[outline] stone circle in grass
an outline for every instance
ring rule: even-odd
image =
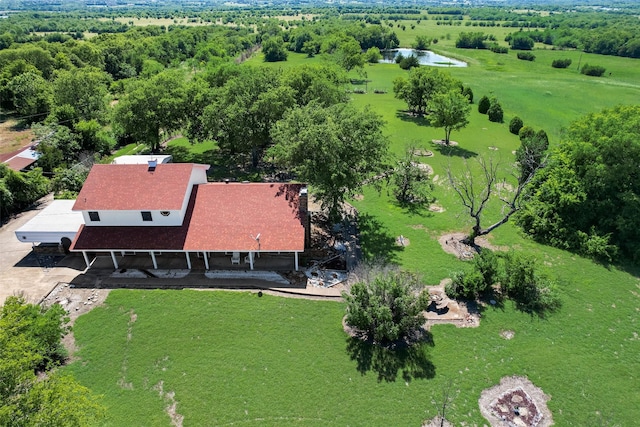
[[[431,157],[435,154],[433,152],[429,150],[420,149],[416,149],[412,152],[415,156],[426,157]]]
[[[483,391],[479,400],[479,404],[482,415],[487,419],[492,427],[547,427],[553,425],[552,415],[547,406],[547,401],[551,398],[525,377],[511,376],[502,378],[499,384]]]

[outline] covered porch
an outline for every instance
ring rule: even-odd
[[[111,269],[174,270],[182,269],[203,271],[214,270],[230,270],[234,271],[253,270],[288,271],[298,270],[300,266],[299,252],[289,253],[260,253],[259,255],[255,252],[238,252],[239,262],[231,261],[234,256],[234,252],[171,252],[121,251],[93,252],[83,251],[83,257],[88,268],[103,269]]]

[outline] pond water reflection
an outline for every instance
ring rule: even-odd
[[[420,65],[424,65],[444,67],[467,67],[467,63],[441,55],[435,53],[430,51],[403,48],[399,49],[382,51],[383,59],[378,62],[383,63],[394,63],[396,57],[400,54],[405,57],[409,56],[413,54],[418,58]]]

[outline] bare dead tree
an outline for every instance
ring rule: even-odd
[[[443,386],[441,400],[437,401],[438,411],[438,416],[440,420],[440,427],[445,427],[446,417],[446,412],[448,408],[451,404],[457,395],[453,395],[452,389],[453,385],[453,382],[450,378]]]
[[[498,163],[494,162],[493,158],[486,159],[480,156],[476,159],[480,171],[474,171],[465,158],[464,165],[464,171],[458,175],[454,175],[450,166],[446,169],[450,184],[458,196],[473,222],[472,230],[463,242],[475,247],[475,238],[486,235],[507,222],[521,207],[522,195],[525,188],[535,175],[546,164],[546,157],[540,152],[525,152],[519,159],[517,171],[511,175],[517,180],[517,185],[513,192],[503,191],[507,185],[503,185],[501,190],[496,191],[498,180]],[[488,203],[495,193],[503,204],[502,215],[500,219],[487,227],[482,227],[482,215]],[[504,178],[502,183],[507,183]]]

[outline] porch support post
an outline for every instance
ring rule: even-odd
[[[82,253],[84,260],[86,264],[86,267],[89,268],[90,266],[90,262],[86,251],[82,251]]]
[[[295,270],[298,271],[299,267],[298,252],[294,252],[295,266]]]
[[[114,251],[110,251],[111,256],[114,266],[115,269],[118,269],[119,267],[116,258],[115,253]]]
[[[150,253],[152,260],[154,268],[154,269],[158,269],[157,261],[155,255],[154,251],[151,251]]]
[[[210,270],[208,258],[208,254],[207,252],[203,252],[203,254],[205,265],[206,270]]]
[[[253,270],[254,268],[254,256],[253,252],[249,252],[250,269]]]
[[[190,258],[188,250],[187,252],[185,252],[187,264],[189,270],[193,269],[192,268],[192,267],[191,263]]]

